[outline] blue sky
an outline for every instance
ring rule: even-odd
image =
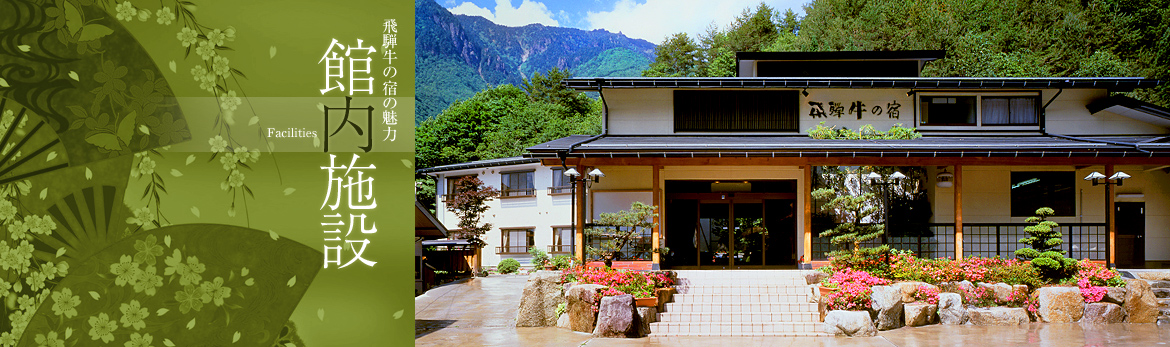
[[[603,29],[613,32],[620,32],[630,37],[643,39],[659,45],[670,34],[681,32],[694,36],[704,33],[713,24],[723,28],[746,8],[759,6],[760,0],[572,0],[436,0],[453,13],[484,17],[498,24],[509,26],[520,26],[536,23],[545,25],[577,28],[586,30]],[[791,8],[799,15],[803,15],[802,5],[810,0],[766,0],[762,2],[780,11]]]

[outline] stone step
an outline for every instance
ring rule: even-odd
[[[786,294],[790,295],[805,294],[811,294],[811,288],[806,285],[787,285],[767,284],[755,285],[733,284],[719,284],[717,285],[683,285],[675,286],[679,294],[693,294],[697,295],[716,294]]]
[[[771,322],[749,323],[718,323],[714,322],[702,323],[667,322],[651,323],[651,337],[676,336],[829,336],[821,332],[823,323],[801,322]]]
[[[689,285],[693,286],[698,285],[794,285],[807,285],[806,280],[802,278],[680,278],[677,285]]]
[[[1158,299],[1159,307],[1170,307],[1170,299]]]
[[[769,322],[819,322],[819,312],[722,312],[718,313],[714,312],[696,312],[676,313],[671,312],[657,315],[660,322],[687,322],[742,323]]]
[[[713,312],[717,313],[730,312],[819,312],[817,303],[810,303],[806,301],[797,303],[698,303],[694,302],[688,303],[682,303],[674,302],[666,304],[666,312]]]
[[[674,302],[679,303],[718,303],[722,304],[733,303],[804,303],[809,301],[809,294],[700,294],[682,294],[674,296]]]

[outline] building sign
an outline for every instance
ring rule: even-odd
[[[896,99],[884,105],[874,105],[868,109],[866,104],[859,100],[850,102],[847,115],[856,115],[856,119],[861,120],[866,113],[876,116],[880,116],[884,114],[891,119],[900,119],[901,105]],[[808,101],[810,108],[809,116],[812,118],[825,118],[832,117],[841,118],[846,112],[845,102],[831,101],[827,102],[828,106],[826,113],[825,102],[812,101]]]

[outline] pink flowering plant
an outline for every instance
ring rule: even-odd
[[[1121,279],[1120,274],[1114,270],[1106,268],[1104,265],[1090,261],[1088,258],[1077,262],[1078,272],[1077,271],[1078,285],[1080,279],[1085,279],[1094,286],[1123,287],[1127,284]]]
[[[1085,278],[1080,278],[1078,281],[1078,285],[1080,292],[1083,297],[1085,302],[1088,303],[1100,302],[1108,291],[1105,287],[1097,286],[1093,285],[1089,279]]]
[[[561,283],[577,282],[579,284],[597,284],[609,287],[600,293],[600,296],[612,296],[630,294],[637,298],[648,298],[655,297],[655,291],[659,288],[665,288],[673,286],[675,282],[673,272],[666,271],[646,272],[619,270],[606,267],[595,267],[579,266],[562,271]]]
[[[918,286],[913,296],[914,300],[921,302],[925,302],[929,304],[938,304],[938,299],[939,291],[937,287],[931,286],[924,286]]]
[[[825,300],[831,310],[860,310],[870,308],[872,291],[871,286],[890,284],[889,280],[873,276],[866,272],[853,270],[848,267],[834,273],[831,277],[826,280],[829,287],[836,286],[837,290],[826,295]]]

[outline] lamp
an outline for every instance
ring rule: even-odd
[[[563,175],[567,176],[571,178],[575,178],[580,175],[578,171],[573,168],[567,168],[569,169],[563,171]]]
[[[937,181],[936,186],[942,188],[949,188],[953,186],[954,174],[947,171],[945,167],[944,167],[942,172],[936,175],[936,179]]]
[[[1108,178],[1111,180],[1115,180],[1117,186],[1122,186],[1123,184],[1123,180],[1131,177],[1131,176],[1123,172],[1118,171]]]
[[[1100,184],[1099,180],[1101,179],[1105,179],[1107,177],[1099,172],[1094,171],[1084,178],[1084,180],[1087,180],[1092,181],[1092,186],[1096,186]]]
[[[601,177],[605,177],[605,174],[597,168],[592,169],[594,170],[589,171],[588,176],[594,183],[597,183]]]
[[[910,89],[906,94],[906,96],[912,96],[917,92],[912,89]]]
[[[804,88],[801,93],[802,95],[806,97],[810,95],[809,94],[807,91],[807,88]]]

